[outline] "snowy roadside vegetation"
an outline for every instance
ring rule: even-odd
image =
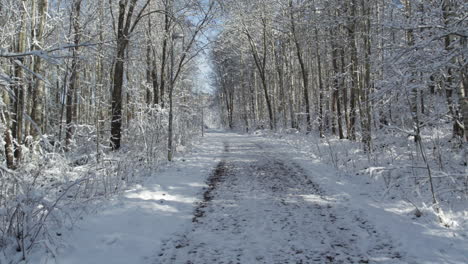
[[[341,140],[335,137],[321,138],[317,135],[306,135],[295,130],[289,130],[282,133],[272,133],[258,130],[254,133],[275,139],[290,145],[311,159],[321,161],[337,169],[341,176],[364,185],[370,184],[375,185],[370,195],[380,201],[394,201],[395,204],[404,203],[405,213],[408,217],[417,221],[435,223],[452,230],[459,230],[461,235],[466,238],[468,234],[468,177],[464,149],[456,146],[457,142],[453,143],[446,132],[438,130],[428,131],[427,136],[423,136],[423,144],[427,162],[422,157],[413,140],[395,130],[393,134],[376,138],[373,152],[369,153],[362,150],[362,144],[346,140]],[[433,178],[434,196],[438,203],[433,205],[433,195],[429,181],[429,172]]]
[[[161,139],[167,132],[167,113],[158,109],[145,109],[134,120],[124,135],[133,139],[118,152],[111,152],[108,140],[101,139],[96,141],[97,136],[92,127],[77,127],[73,150],[65,154],[59,146],[37,146],[41,142],[32,142],[30,147],[23,153],[24,165],[13,171],[2,166],[0,226],[1,263],[15,263],[28,259],[28,255],[36,251],[45,252],[55,257],[56,248],[62,246],[62,235],[72,229],[77,221],[98,208],[101,203],[119,194],[143,180],[167,162],[167,142]],[[200,136],[199,122],[184,123],[176,124],[176,148],[180,151],[190,150],[193,136]]]

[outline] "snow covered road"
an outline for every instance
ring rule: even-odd
[[[376,183],[371,183],[368,177],[353,177],[345,175],[300,150],[283,143],[259,136],[220,132],[210,132],[191,153],[147,177],[146,181],[104,205],[98,214],[87,217],[78,223],[73,232],[64,235],[65,246],[56,253],[55,261],[46,258],[32,263],[81,264],[218,264],[239,263],[243,264],[308,263],[359,263],[468,264],[468,239],[463,230],[447,229],[428,217],[413,218],[411,206],[400,200],[377,200],[382,192]]]
[[[154,263],[304,263],[407,263],[404,254],[395,249],[393,241],[383,232],[378,231],[366,218],[364,212],[348,208],[327,195],[301,167],[288,157],[283,155],[280,149],[272,147],[253,138],[233,135],[225,139],[225,150],[222,160],[209,178],[209,186],[205,191],[203,201],[199,203],[190,228],[167,240],[156,258]]]

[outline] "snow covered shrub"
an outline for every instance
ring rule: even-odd
[[[85,178],[73,179],[67,172],[56,167],[57,172],[51,171],[51,164],[60,164],[49,161],[32,162],[14,172],[3,168],[0,186],[0,205],[1,209],[0,214],[0,248],[5,256],[15,256],[13,262],[20,260],[26,260],[28,254],[37,244],[47,248],[54,244],[60,233],[55,231],[60,229],[66,219],[70,216],[71,204],[75,203],[80,196]]]
[[[201,127],[200,129],[201,120],[200,115],[197,110],[186,104],[180,103],[176,111],[178,113],[175,117],[175,139],[176,145],[183,149],[190,146],[191,141],[193,137],[200,134]]]
[[[135,170],[135,166],[129,166],[132,162],[119,162],[126,159],[117,154],[111,155],[106,154],[106,146],[100,142],[96,142],[96,132],[92,126],[79,126],[70,152],[65,153],[59,144],[50,144],[50,140],[45,136],[36,141],[32,141],[22,146],[23,152],[22,164],[14,171],[0,165],[0,263],[17,263],[28,258],[33,251],[40,249],[51,252],[60,244],[60,238],[63,228],[71,226],[86,208],[87,203],[108,197],[123,190],[134,180],[129,171]],[[100,152],[100,161],[96,158]]]
[[[167,137],[168,115],[167,109],[163,109],[158,105],[155,106],[144,106],[135,113],[134,119],[131,120],[128,128],[125,133],[125,138],[129,139],[125,149],[126,152],[131,153],[130,158],[138,162],[156,164],[166,159],[167,152]]]

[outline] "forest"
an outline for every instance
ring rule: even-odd
[[[429,188],[433,205],[438,204],[435,184],[452,185],[445,193],[459,190],[466,198],[467,175],[468,108],[467,49],[467,4],[463,1],[370,1],[362,0],[340,1],[234,1],[224,5],[226,21],[213,46],[212,55],[217,100],[221,107],[223,127],[240,128],[246,132],[265,129],[291,134],[298,132],[307,134],[311,133],[325,140],[327,159],[336,167],[371,170],[370,174],[380,174],[398,178],[407,172],[415,177],[425,177],[422,184]],[[361,155],[359,165],[350,156]],[[298,140],[297,145],[306,144]]]
[[[222,221],[208,213],[212,211],[232,213],[216,206],[218,198],[228,204],[232,199],[249,208],[249,204],[230,192],[241,193],[233,174],[243,178],[246,186],[251,179],[239,175],[255,175],[256,185],[269,186],[278,182],[282,187],[307,185],[293,177],[312,177],[314,169],[328,175],[326,169],[308,167],[311,164],[327,166],[336,173],[329,188],[324,178],[311,179],[312,188],[297,191],[296,196],[304,197],[312,192],[323,197],[331,194],[343,177],[359,189],[366,184],[371,189],[362,191],[378,200],[386,211],[390,205],[403,204],[411,213],[406,217],[455,234],[461,249],[468,244],[468,4],[463,0],[0,0],[0,263],[59,263],[60,248],[65,248],[79,222],[100,210],[107,202],[124,196],[139,186],[168,185],[201,180],[203,188],[175,194],[198,197],[189,209],[174,208],[194,215],[193,224],[206,233],[215,232],[206,225]],[[409,263],[414,252],[407,255],[374,249],[328,250],[315,262],[307,255],[312,247],[293,250],[289,260],[265,250],[264,256],[237,255],[237,263]],[[185,254],[193,259],[180,263],[231,263],[231,254],[212,258],[189,251]],[[426,262],[418,258],[413,263],[464,263],[463,249]],[[285,203],[265,206],[284,208],[284,214],[307,218],[307,199],[299,201],[305,206],[294,211]],[[187,248],[203,248],[213,256],[219,252],[194,235]],[[265,201],[293,195],[274,185]],[[161,244],[161,258],[148,263],[179,263],[166,256],[166,244]],[[378,262],[375,254],[384,254],[390,262]],[[372,230],[371,227],[354,227],[349,221],[349,230]],[[121,263],[102,258],[88,263]],[[326,225],[335,221],[315,215]],[[273,175],[271,179],[259,180],[258,175]],[[180,242],[173,239],[176,257]],[[244,217],[241,210],[229,219]],[[255,162],[242,161],[251,154]],[[268,215],[275,224],[279,215]]]

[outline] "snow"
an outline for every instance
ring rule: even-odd
[[[345,207],[364,212],[369,220],[375,225],[378,230],[384,230],[393,238],[402,250],[411,254],[414,259],[414,263],[455,263],[459,264],[468,263],[468,205],[458,213],[451,215],[450,219],[457,223],[450,228],[443,227],[429,214],[425,214],[420,218],[415,218],[413,213],[414,207],[409,203],[401,199],[384,199],[382,187],[372,182],[369,178],[346,174],[332,167],[300,148],[295,148],[285,140],[281,143],[269,137],[269,144],[273,144],[275,149],[280,149],[302,166],[316,182],[334,196],[336,203],[345,204]],[[428,206],[427,210],[433,210]]]
[[[401,254],[390,248],[391,241],[386,235],[375,232],[371,225],[351,222],[359,217],[358,213],[341,206],[334,201],[333,197],[329,198],[297,165],[284,155],[280,148],[272,148],[267,144],[258,139],[232,135],[226,143],[228,151],[221,166],[214,192],[201,208],[203,212],[193,225],[191,230],[183,230],[168,241],[155,259],[155,263],[322,263],[330,261],[338,263],[375,261],[381,263],[394,263],[395,259],[401,258]],[[352,243],[360,239],[367,239],[368,243]]]
[[[100,209],[96,215],[87,217],[82,221],[77,222],[74,231],[66,235],[64,242],[66,246],[61,248],[58,252],[56,263],[65,264],[94,264],[111,263],[115,264],[146,263],[148,259],[160,247],[162,238],[169,236],[183,226],[190,223],[193,211],[194,203],[200,199],[199,194],[206,185],[204,181],[217,162],[222,151],[222,142],[218,142],[218,137],[210,137],[205,140],[203,144],[195,148],[192,154],[188,157],[178,159],[172,164],[150,176],[142,186],[136,186]]]
[[[113,200],[101,208],[97,214],[85,217],[82,221],[77,222],[74,231],[64,234],[64,246],[57,251],[56,263],[66,264],[137,263],[357,263],[435,263],[468,264],[468,213],[467,208],[445,213],[454,224],[449,228],[440,225],[430,212],[431,206],[419,208],[424,212],[421,218],[414,217],[414,207],[403,199],[382,194],[383,188],[369,178],[350,175],[326,164],[307,149],[299,147],[292,147],[291,142],[255,135],[243,135],[232,133],[213,132],[207,133],[202,143],[195,148],[194,152],[149,176],[147,181]],[[45,258],[36,263],[47,263]]]

